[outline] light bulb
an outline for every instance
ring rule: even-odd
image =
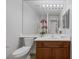
[[[47,8],[49,6],[47,3]]]
[[[56,7],[56,4],[52,5],[55,7]]]
[[[59,4],[57,4],[57,7],[59,7]]]
[[[52,5],[48,5],[51,7],[52,7]]]
[[[62,3],[60,6],[63,7]]]
[[[44,3],[42,6],[43,7],[45,7]]]

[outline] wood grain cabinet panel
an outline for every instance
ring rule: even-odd
[[[70,42],[68,40],[67,42],[65,41],[66,42],[62,41],[61,42],[59,41],[60,42],[56,41],[58,42],[50,41],[40,41],[36,42],[36,59],[70,59]]]
[[[51,49],[49,48],[36,48],[36,59],[51,59]]]
[[[53,54],[51,55],[55,56],[51,58],[55,59],[69,59],[68,49],[66,48],[53,48],[52,52]]]

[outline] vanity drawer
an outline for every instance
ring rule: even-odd
[[[43,47],[43,42],[41,41],[36,41],[36,47]]]
[[[68,47],[70,45],[69,41],[37,41],[36,43],[36,47]]]
[[[68,47],[69,43],[67,42],[63,42],[57,41],[51,42],[53,41],[49,42],[43,42],[43,47]]]

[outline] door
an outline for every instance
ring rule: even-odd
[[[53,56],[53,59],[69,59],[69,53],[68,48],[53,48],[52,51],[53,55],[52,53]]]
[[[49,29],[48,27],[49,33],[56,34],[57,32],[58,26],[57,22],[58,24],[57,20],[51,20],[49,23]]]
[[[36,59],[51,59],[51,49],[49,48],[36,48],[36,53],[37,51],[36,55]]]

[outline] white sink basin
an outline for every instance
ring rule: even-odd
[[[56,34],[55,34],[53,35],[45,35],[41,37],[38,38],[48,38],[53,39],[51,38],[56,39],[61,39],[69,36],[64,35]]]

